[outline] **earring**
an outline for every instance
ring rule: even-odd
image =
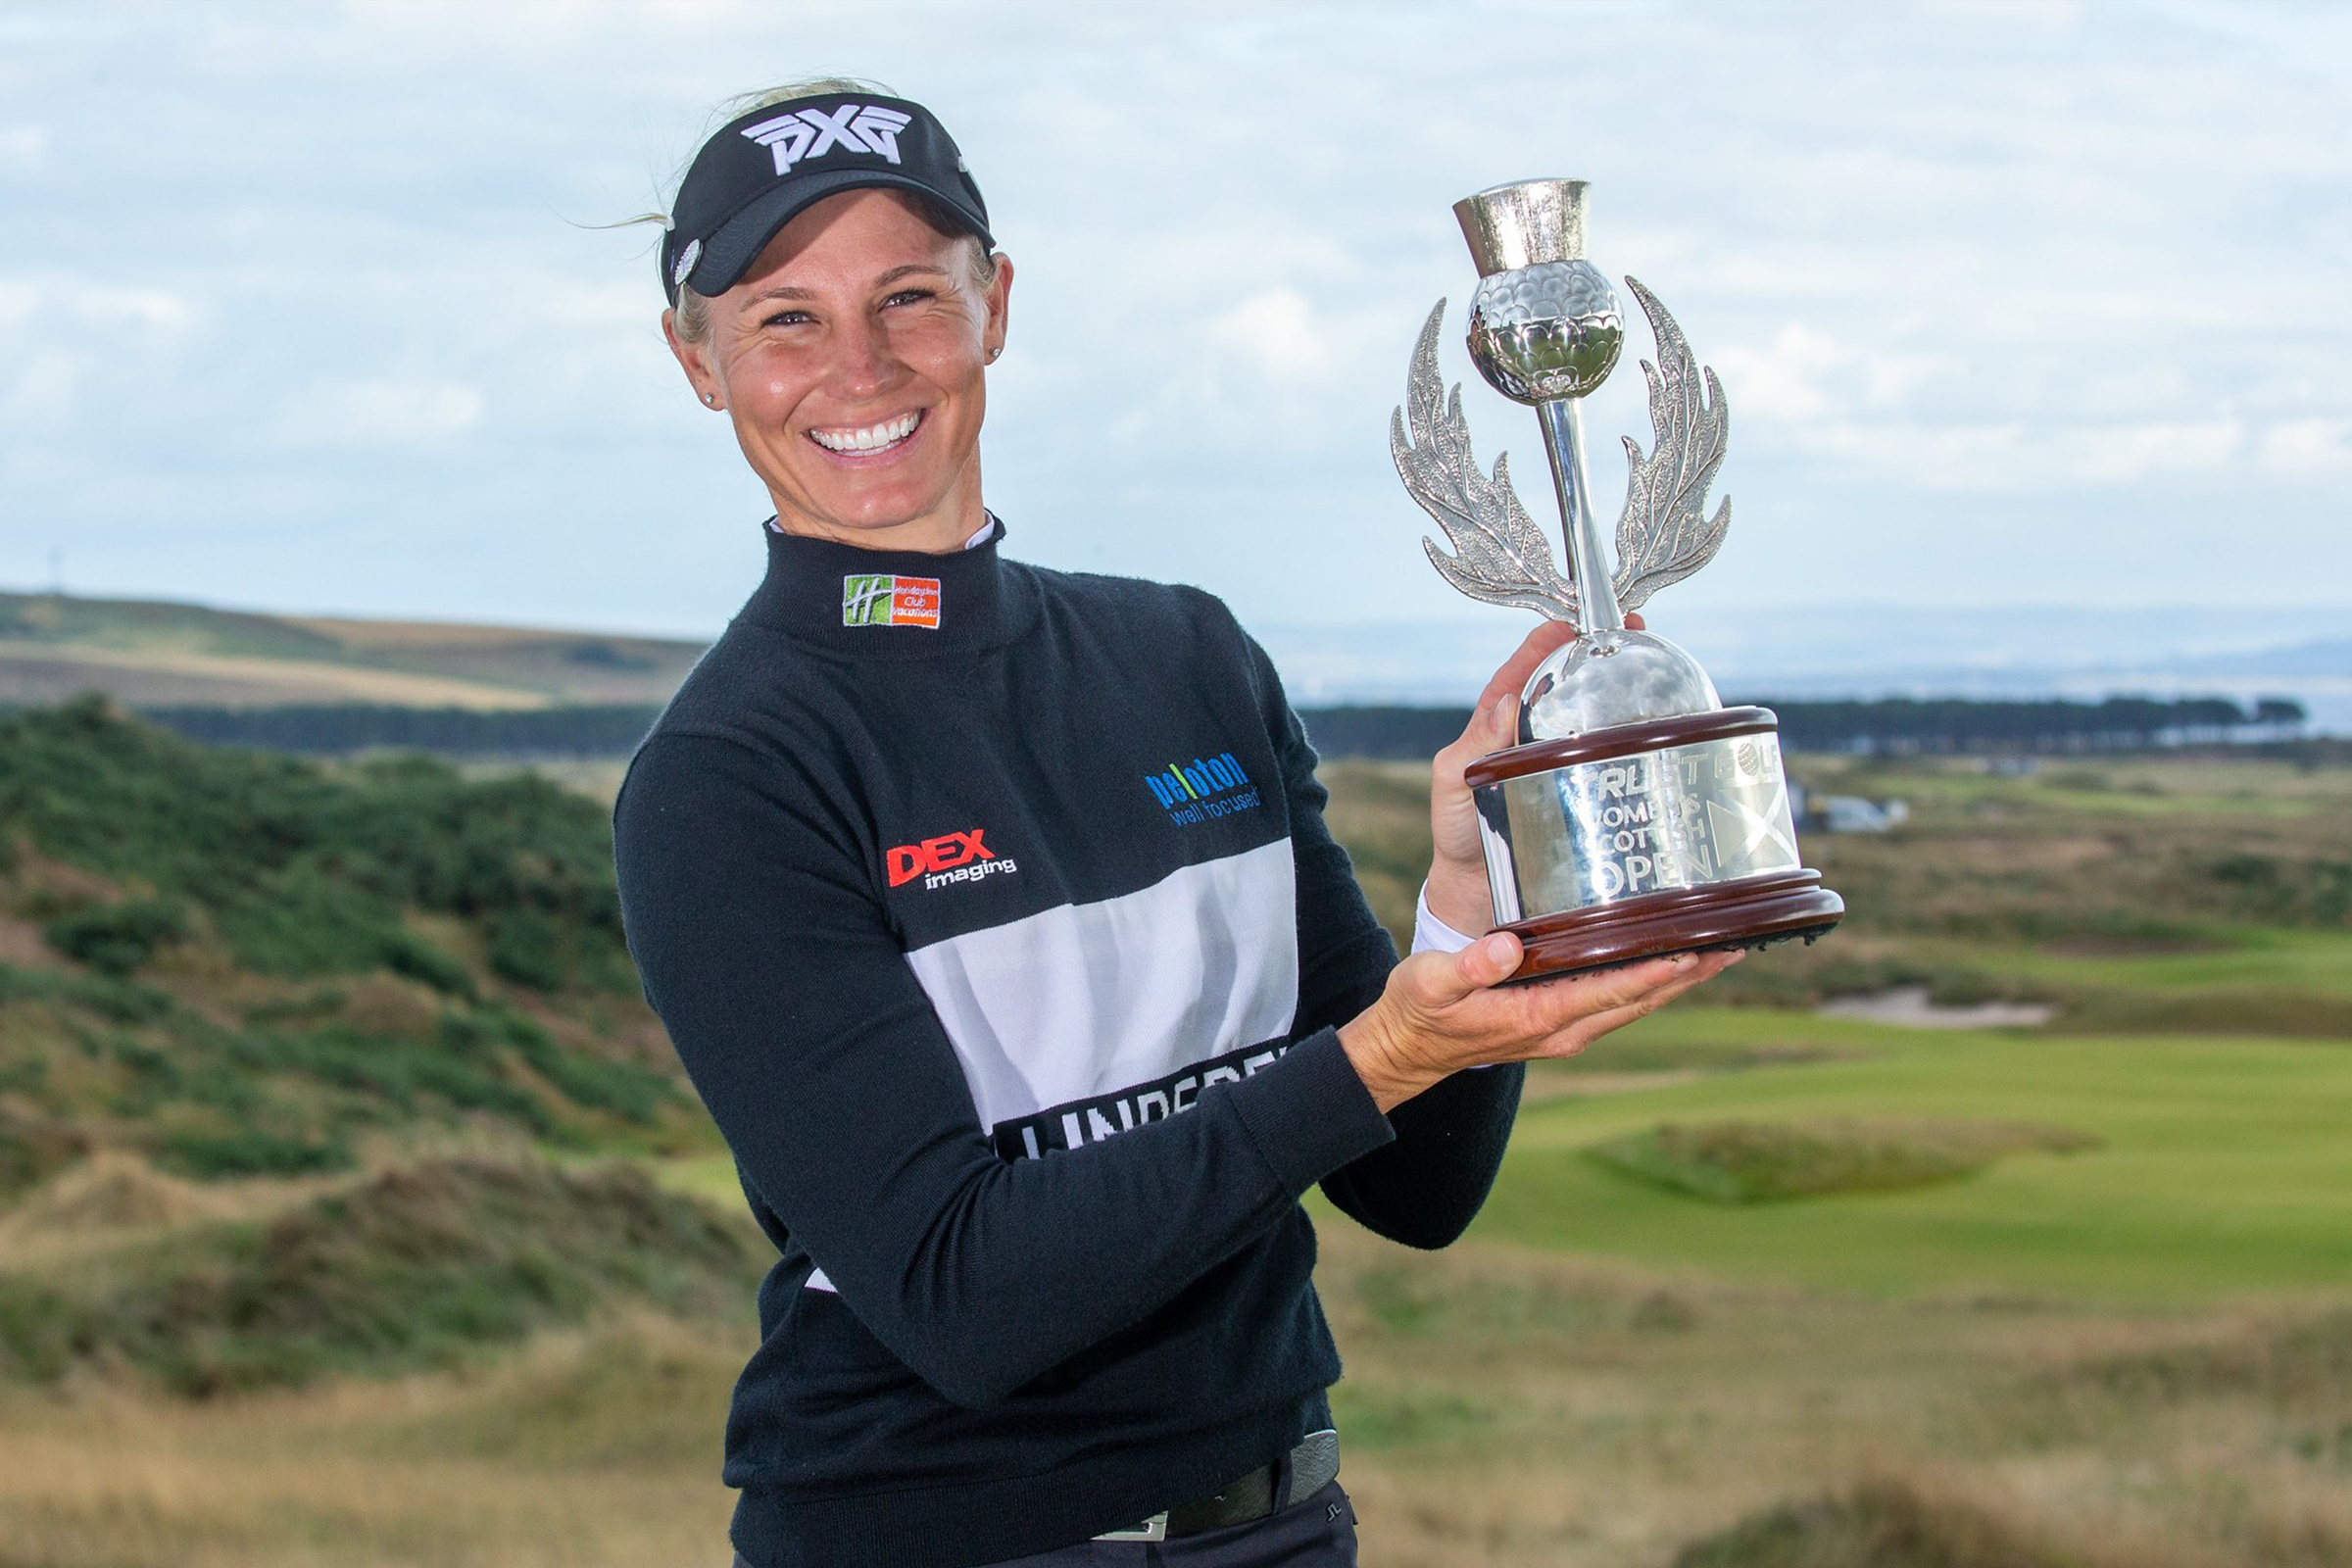
[[[707,406],[716,408],[715,395],[710,393],[704,393],[703,400]]]
[[[988,349],[987,362],[992,364],[996,362],[1003,352],[1002,345]]]

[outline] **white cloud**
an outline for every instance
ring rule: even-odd
[[[26,173],[40,169],[46,161],[50,138],[46,128],[38,125],[0,128],[0,173]]]
[[[1291,287],[1277,287],[1250,293],[1211,321],[1207,336],[1214,345],[1246,361],[1251,370],[1278,383],[1312,385],[1329,379],[1334,367],[1334,344],[1329,324],[1316,322],[1314,308],[1303,294]]]
[[[281,410],[274,433],[281,442],[298,446],[392,448],[424,446],[447,442],[473,429],[481,420],[486,402],[481,389],[463,383],[364,380],[316,382]]]
[[[2299,477],[2340,473],[2352,468],[2352,418],[2311,418],[2290,419],[2261,433],[2256,460],[2264,469],[2286,476]]]
[[[75,281],[57,274],[22,274],[0,277],[0,330],[16,329],[105,340],[118,336],[147,339],[158,333],[179,336],[197,324],[202,313],[196,301],[183,291],[123,283],[116,279]]]
[[[75,290],[67,295],[75,301],[76,313],[84,321],[96,325],[119,322],[143,330],[178,333],[195,325],[200,312],[189,297],[169,289],[102,286],[95,290]]]
[[[30,352],[18,363],[0,394],[0,424],[24,433],[37,432],[54,441],[59,431],[73,429],[78,395],[90,369],[86,357],[52,347]]]
[[[2250,447],[2244,422],[2231,416],[2202,420],[2121,423],[1838,421],[1798,426],[1792,442],[1801,452],[1844,460],[1852,473],[1906,482],[1924,490],[2030,494],[2060,487],[2094,490],[2144,485],[2174,478],[2243,473],[2249,468]]]
[[[35,283],[25,279],[0,277],[0,330],[16,329],[31,321],[37,313],[41,292]]]

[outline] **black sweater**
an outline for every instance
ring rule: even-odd
[[[615,809],[616,856],[629,939],[651,1002],[736,1156],[747,1198],[781,1255],[760,1294],[763,1343],[741,1377],[728,1425],[725,1480],[741,1490],[734,1544],[758,1568],[965,1567],[1065,1545],[1217,1489],[1323,1423],[1339,1363],[1311,1285],[1314,1236],[1298,1200],[1312,1185],[1372,1230],[1417,1247],[1444,1246],[1472,1219],[1497,1168],[1518,1098],[1518,1068],[1460,1074],[1383,1117],[1332,1032],[1376,999],[1395,956],[1323,823],[1313,757],[1267,660],[1214,598],[1195,590],[1045,570],[1001,559],[990,541],[950,557],[877,552],[771,533],[768,576],[673,700],[637,756]]]

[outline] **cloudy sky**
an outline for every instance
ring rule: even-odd
[[[1657,291],[1729,390],[1735,529],[1717,565],[1660,600],[1662,616],[1764,603],[2204,609],[2229,618],[2352,603],[2352,8],[2251,4],[1140,6],[859,3],[134,5],[0,1],[0,583],[247,607],[710,634],[757,573],[762,495],[662,350],[648,231],[591,227],[658,206],[726,95],[817,71],[871,76],[937,109],[963,145],[1018,270],[1010,349],[992,375],[986,491],[1031,560],[1202,582],[1255,622],[1372,623],[1466,612],[1419,556],[1424,523],[1389,468],[1385,430],[1423,314],[1449,295],[1448,374],[1469,375],[1457,315],[1473,277],[1447,206],[1476,187],[1547,173],[1594,181],[1593,260]],[[1607,516],[1624,483],[1615,436],[1647,433],[1631,354],[1588,422]],[[1512,450],[1531,505],[1548,516],[1533,416],[1478,390],[1470,401],[1481,456]]]

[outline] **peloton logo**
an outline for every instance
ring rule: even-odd
[[[1177,825],[1187,825],[1254,808],[1261,803],[1257,789],[1230,751],[1208,759],[1196,758],[1189,763],[1171,762],[1165,771],[1143,778],[1145,786]]]
[[[983,828],[968,829],[887,850],[885,860],[890,886],[895,889],[921,876],[925,889],[934,889],[954,883],[973,881],[992,875],[1017,873],[1017,863],[1011,857],[1000,857],[983,843]]]
[[[909,114],[885,108],[848,103],[830,111],[813,107],[745,127],[741,134],[770,149],[777,176],[789,173],[798,162],[823,157],[837,146],[854,153],[878,154],[894,167],[901,162],[896,136],[911,122]]]

